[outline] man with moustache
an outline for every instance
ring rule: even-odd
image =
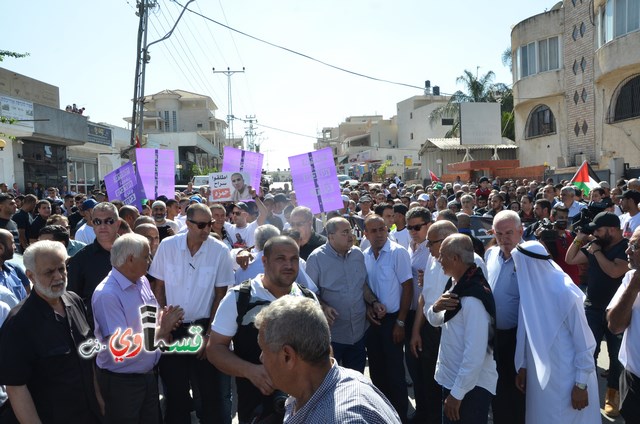
[[[621,338],[609,331],[606,318],[606,309],[620,285],[625,274],[628,270],[627,254],[628,240],[623,237],[619,219],[613,212],[600,212],[585,229],[590,235],[579,231],[566,254],[566,262],[571,265],[588,264],[587,275],[587,296],[584,304],[587,321],[596,341],[596,349],[594,355],[594,362],[598,358],[601,339],[606,338],[610,363],[604,409],[605,414],[611,417],[619,416],[619,378],[622,367],[618,359],[618,353],[620,349]]]
[[[66,290],[66,250],[63,244],[55,241],[38,241],[27,248],[23,258],[27,274],[34,288],[27,299],[12,309],[0,332],[0,384],[5,384],[13,412],[19,422],[28,423],[44,422],[49,423],[100,423],[100,414],[94,384],[93,363],[79,357],[78,347],[91,336],[91,329],[88,323],[84,305],[79,296]]]

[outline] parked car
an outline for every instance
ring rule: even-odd
[[[359,181],[355,179],[353,179],[348,175],[343,174],[339,174],[337,175],[340,185],[340,186],[344,186],[346,181],[347,182],[349,183],[349,186],[354,187],[358,185]]]

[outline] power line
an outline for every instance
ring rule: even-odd
[[[288,130],[278,128],[266,125],[265,124],[260,122],[260,123],[256,122],[257,126],[266,128],[277,131],[300,136],[316,140],[319,138],[316,136],[312,136]],[[241,118],[235,117],[232,118],[246,123],[250,121]]]
[[[424,90],[424,87],[414,85],[375,77],[354,71],[335,65],[329,63],[306,54],[288,48],[262,39],[231,27],[193,10],[185,8],[190,12],[218,25],[257,41],[285,51],[337,70],[353,75],[372,80],[422,90]],[[176,1],[177,4],[181,4]]]

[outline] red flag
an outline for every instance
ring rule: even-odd
[[[136,143],[136,148],[141,148],[141,143],[140,145],[139,137],[136,135],[135,139]]]
[[[429,171],[430,177],[432,182],[438,182],[440,181],[438,177],[429,169]]]

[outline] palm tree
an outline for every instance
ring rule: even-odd
[[[495,75],[493,71],[489,71],[485,74],[479,77],[466,69],[463,74],[456,79],[456,83],[464,85],[465,91],[457,90],[449,99],[448,103],[433,110],[429,116],[429,120],[431,125],[439,121],[443,118],[453,118],[454,122],[452,128],[445,134],[445,138],[458,137],[460,125],[459,118],[459,105],[463,102],[500,102],[502,111],[511,111],[513,107],[513,96],[510,88],[504,84],[500,83],[494,84],[493,82]]]

